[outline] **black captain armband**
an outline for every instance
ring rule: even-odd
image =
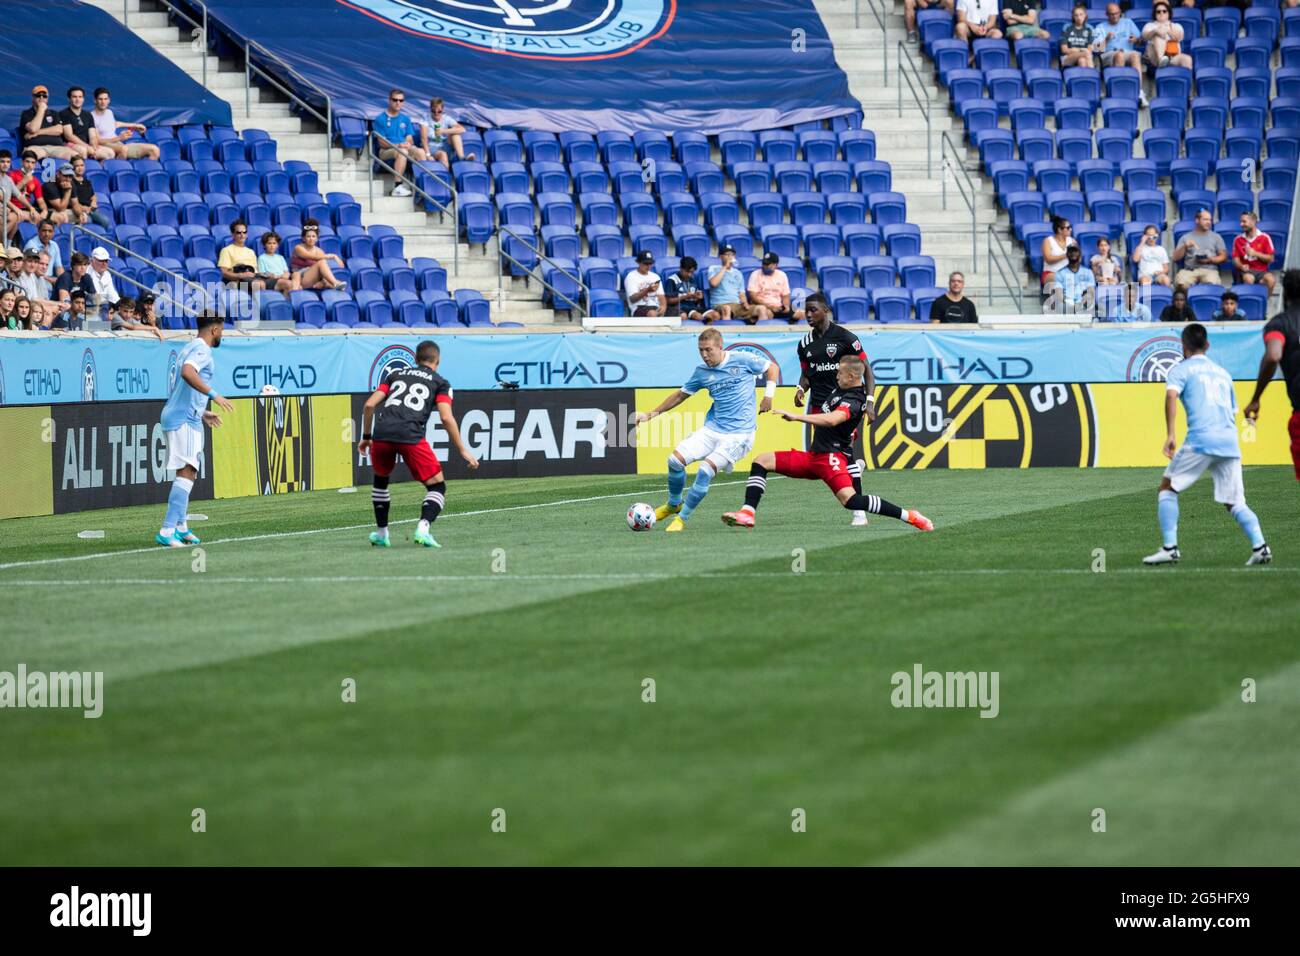
[[[373,440],[372,432],[363,432],[362,436],[362,440]]]

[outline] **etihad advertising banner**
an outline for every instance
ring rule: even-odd
[[[1182,359],[1177,329],[1100,327],[1017,331],[971,331],[855,329],[868,354],[876,381],[883,385],[1083,384],[1163,381],[1168,369]],[[434,335],[443,355],[439,371],[458,389],[493,390],[505,383],[524,390],[661,388],[681,384],[700,361],[695,335],[687,333]],[[187,339],[106,338],[97,336],[35,337],[25,333],[0,333],[0,406],[165,399],[178,374],[177,358]],[[285,395],[345,394],[373,390],[389,368],[414,364],[415,349],[423,335],[396,332],[392,334],[226,336],[216,353],[214,387],[229,398],[257,396],[269,384]],[[1239,381],[1254,380],[1263,351],[1261,323],[1210,327],[1210,356]],[[806,330],[767,334],[724,328],[725,346],[755,352],[778,362],[782,384],[797,384],[800,371],[795,349]]]

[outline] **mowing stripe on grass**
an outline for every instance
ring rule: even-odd
[[[662,490],[662,486],[652,489],[567,499],[556,501],[445,513],[441,515],[441,520],[534,509],[554,507],[654,493]],[[174,549],[155,545],[150,547],[101,552],[91,554],[5,563],[0,565],[0,571],[11,569],[149,553],[168,553]],[[204,541],[202,546],[207,547],[215,545],[369,529],[375,528],[373,523],[252,535]],[[741,484],[748,479],[738,479],[732,481],[714,482],[713,487]],[[418,519],[404,519],[390,522],[390,526],[416,523]]]

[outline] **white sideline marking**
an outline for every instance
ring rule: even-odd
[[[551,507],[652,494],[664,490],[660,487],[653,489],[601,495],[547,502],[448,513],[439,516],[440,520]],[[0,564],[0,571],[23,567],[29,567],[150,553],[165,553],[175,550],[156,545],[149,547],[28,561],[20,561]],[[201,546],[206,548],[215,545],[347,531],[374,529],[372,523],[305,530],[290,532],[270,533],[204,541]],[[742,484],[748,479],[744,478],[731,481],[713,483],[713,487]],[[404,519],[390,522],[390,526],[416,523],[419,519]]]
[[[411,582],[416,583],[497,581],[506,582],[535,581],[549,582],[560,581],[644,580],[675,579],[683,576],[678,572],[610,572],[604,573],[480,574],[307,576],[301,577],[211,577],[205,574],[192,574],[177,578],[20,580],[5,581],[7,585],[35,587],[97,586],[146,586],[231,584],[240,585],[274,584]],[[940,575],[976,576],[991,575],[1096,575],[1088,568],[978,569],[906,569],[859,571],[819,571],[815,576],[852,576],[866,578],[874,576],[906,577]],[[1182,568],[1172,573],[1235,573],[1276,574],[1300,572],[1300,567],[1260,568],[1243,566],[1223,568]],[[738,571],[689,572],[690,578],[799,578],[791,571],[754,572]],[[1104,574],[1138,574],[1159,575],[1160,571],[1136,567],[1111,570]]]

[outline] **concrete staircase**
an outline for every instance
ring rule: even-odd
[[[987,226],[994,223],[1010,255],[1003,267],[1010,277],[1021,282],[1027,308],[1036,305],[1037,287],[1029,277],[1020,246],[1011,233],[1008,216],[997,209],[993,184],[979,173],[978,153],[964,145],[962,123],[953,115],[946,91],[935,81],[932,67],[917,46],[905,45],[920,78],[916,93],[928,103],[931,162],[927,169],[926,147],[927,123],[906,80],[900,80],[898,43],[906,39],[901,0],[884,0],[888,70],[883,71],[881,30],[869,0],[814,0],[832,41],[837,61],[848,77],[851,92],[862,104],[866,126],[877,134],[877,158],[891,163],[894,189],[906,195],[909,221],[921,227],[923,254],[935,257],[937,285],[944,286],[951,270],[965,273],[967,293],[981,308],[1014,311],[1014,300],[995,268],[990,301]],[[960,172],[945,169],[942,133],[948,134],[975,189],[976,255],[971,261],[971,210],[957,190]],[[941,198],[947,178],[947,208]],[[918,77],[909,69],[907,75],[916,86]],[[899,109],[900,82],[902,99],[901,116]]]
[[[491,241],[486,250],[459,242],[450,215],[444,221],[415,207],[412,199],[390,197],[392,177],[375,177],[372,201],[365,163],[328,144],[323,124],[291,112],[288,99],[255,84],[246,93],[243,62],[220,61],[209,55],[206,88],[230,104],[235,129],[263,128],[278,141],[278,159],[307,161],[319,173],[321,195],[331,192],[351,193],[361,204],[363,224],[390,224],[404,237],[406,257],[426,256],[435,258],[447,269],[449,289],[476,288],[492,301],[492,320],[520,322],[530,326],[577,327],[541,304],[540,283],[509,278],[498,279],[496,243]],[[88,0],[122,21],[134,32],[198,82],[203,83],[203,51],[191,28],[170,23],[165,7],[147,0]],[[327,148],[330,156],[332,178],[326,179]],[[459,251],[459,267],[452,268]]]

